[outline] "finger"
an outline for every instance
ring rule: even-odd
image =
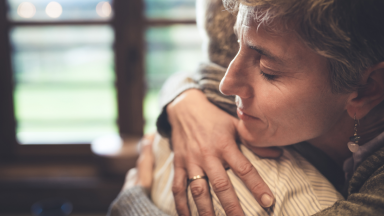
[[[140,185],[149,191],[152,185],[153,176],[154,160],[154,156],[152,150],[152,143],[148,145],[144,146],[137,162],[138,177],[138,185]]]
[[[238,200],[238,198],[226,172],[222,165],[221,161],[213,157],[207,158],[208,163],[206,163],[205,169],[212,187],[218,198],[223,208],[227,215],[244,215],[243,211]]]
[[[136,181],[137,177],[137,168],[133,168],[129,170],[126,175],[126,181]]]
[[[148,144],[148,145],[143,146],[143,148],[142,148],[138,159],[136,162],[136,166],[139,170],[141,168],[139,167],[144,167],[148,168],[151,166],[153,166],[154,161],[154,157],[152,149],[152,144]]]
[[[176,210],[178,214],[178,215],[189,216],[190,214],[187,199],[187,195],[186,191],[187,187],[187,175],[185,169],[181,167],[177,167],[175,166],[174,176],[172,190],[174,197]]]
[[[147,133],[149,134],[145,134],[143,137],[143,139],[146,139],[147,140],[152,144],[156,135],[156,133]]]
[[[274,197],[271,191],[267,185],[261,177],[255,168],[249,161],[240,151],[237,147],[238,146],[228,145],[229,146],[227,150],[223,152],[223,157],[227,162],[236,175],[242,180],[261,206],[266,207],[270,207],[274,202]]]
[[[126,175],[125,182],[123,186],[122,190],[128,189],[135,186],[136,184],[138,179],[138,175],[137,170],[136,168],[133,168],[129,170]]]
[[[150,145],[152,145],[155,137],[156,133],[148,133],[150,134],[145,134],[140,140],[137,144],[137,152],[140,153],[141,153],[141,152],[145,146]]]
[[[208,183],[206,179],[202,178],[203,179],[198,179],[190,182],[189,186],[191,191],[192,196],[195,202],[199,215],[203,215],[206,216],[211,215],[215,215],[211,198],[209,191],[209,188]],[[191,165],[188,167],[189,179],[190,179],[198,175],[203,176],[204,174],[203,170],[199,167],[195,165]]]

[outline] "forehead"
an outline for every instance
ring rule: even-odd
[[[316,52],[308,47],[293,29],[289,29],[278,20],[273,20],[269,22],[261,22],[260,17],[254,16],[254,9],[250,10],[244,6],[244,8],[240,7],[236,24],[234,28],[237,35],[244,45],[250,47],[256,47],[255,50],[259,50],[263,51],[258,53],[265,57],[265,61],[283,66],[288,70],[296,70],[300,67],[310,66],[309,64],[319,65],[316,63],[320,62],[324,63],[326,62],[325,58],[316,53]],[[277,58],[269,58],[268,55],[263,55],[263,52],[267,53]]]

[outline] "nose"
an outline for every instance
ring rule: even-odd
[[[249,73],[251,68],[247,66],[246,61],[246,56],[243,55],[241,48],[240,48],[239,52],[230,64],[227,70],[225,75],[221,81],[220,86],[220,90],[222,94],[227,95],[236,95],[242,98],[248,98],[252,96],[252,87],[251,82],[252,84],[253,77],[252,73]]]

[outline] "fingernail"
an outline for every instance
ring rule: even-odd
[[[264,194],[263,196],[262,194],[261,201],[264,207],[268,208],[268,207],[272,206],[273,202],[273,198],[269,195],[268,194]]]

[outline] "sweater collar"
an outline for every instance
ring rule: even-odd
[[[345,161],[343,167],[345,174],[345,178],[348,182],[350,180],[353,174],[359,165],[369,156],[379,149],[384,146],[384,132],[383,132],[370,141],[365,144],[360,146],[358,150],[352,154],[352,156]]]

